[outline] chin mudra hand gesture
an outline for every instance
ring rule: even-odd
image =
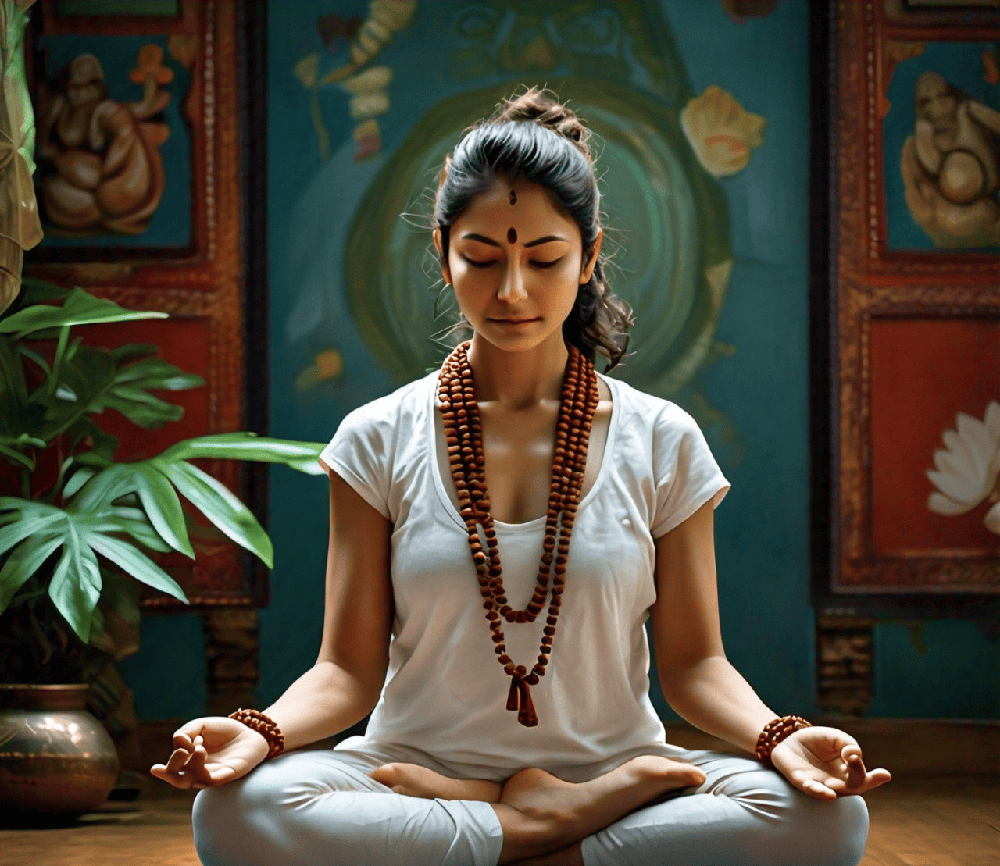
[[[890,772],[882,768],[866,770],[861,748],[854,739],[842,731],[830,727],[816,726],[799,729],[776,745],[770,755],[771,762],[796,788],[815,798],[831,800],[841,796],[863,794],[891,780]]]
[[[202,788],[222,785],[244,776],[265,759],[269,751],[269,744],[263,736],[235,719],[220,717],[206,717],[189,721],[173,734],[173,751],[166,763],[153,765],[150,771],[154,776],[178,788]]]

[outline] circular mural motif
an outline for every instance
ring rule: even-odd
[[[623,376],[639,388],[670,398],[688,382],[709,353],[731,268],[728,214],[722,191],[698,164],[680,128],[675,111],[633,89],[609,82],[569,80],[548,84],[579,112],[595,132],[607,235],[604,248],[613,255],[608,277],[614,290],[634,308],[636,321]],[[430,241],[429,218],[437,177],[445,157],[467,126],[510,92],[510,84],[446,98],[426,113],[366,193],[349,232],[345,262],[349,308],[370,351],[383,365],[407,382],[441,363],[447,349],[435,339],[454,322],[453,302],[441,292],[440,274]]]

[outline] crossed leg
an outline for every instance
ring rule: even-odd
[[[704,773],[693,765],[657,756],[639,756],[624,763],[608,773],[590,781],[576,784],[564,781],[541,769],[530,768],[519,771],[502,784],[481,780],[452,779],[422,766],[399,763],[383,765],[371,774],[371,778],[404,795],[426,798],[477,800],[492,803],[503,830],[503,847],[499,863],[503,864],[515,862],[540,866],[576,866],[583,863],[579,843],[581,839],[603,829],[628,814],[672,790],[700,785],[705,779]]]

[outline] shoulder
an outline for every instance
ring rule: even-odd
[[[338,429],[338,434],[342,432],[388,431],[412,424],[425,410],[430,397],[429,390],[433,388],[438,373],[434,372],[403,386],[388,394],[355,408],[345,416]]]
[[[632,429],[646,429],[655,435],[673,432],[679,434],[700,430],[697,423],[691,415],[677,404],[665,399],[642,391],[621,380],[606,378],[615,404]]]

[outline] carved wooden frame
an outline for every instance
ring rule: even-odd
[[[876,556],[871,543],[871,486],[870,335],[872,319],[880,316],[933,318],[970,317],[1000,321],[1000,256],[982,252],[944,253],[889,250],[887,241],[879,102],[894,63],[884,47],[892,40],[1000,40],[1000,14],[995,10],[910,9],[900,0],[833,1],[812,6],[814,107],[812,191],[813,215],[811,246],[814,279],[811,328],[812,484],[812,596],[820,614],[850,616],[995,615],[1000,608],[1000,559],[994,557]]]
[[[252,208],[264,203],[263,131],[266,84],[260,66],[263,47],[263,14],[256,3],[227,0],[181,0],[178,18],[56,16],[50,0],[41,0],[35,13],[37,34],[129,35],[180,34],[199,40],[185,112],[191,137],[192,243],[182,250],[93,248],[82,250],[37,250],[26,256],[25,273],[66,285],[77,285],[129,308],[164,311],[175,317],[202,322],[207,329],[210,349],[209,369],[197,371],[207,380],[209,407],[206,434],[248,429],[262,430],[266,422],[266,370],[262,336],[266,331],[266,224]],[[193,568],[176,575],[194,606],[264,605],[267,597],[266,572],[229,542],[213,554],[199,556]],[[260,473],[246,473],[233,461],[205,461],[205,468],[249,501],[251,508],[260,513],[264,497]],[[144,598],[144,606],[165,609],[177,607],[173,600],[157,593]],[[247,357],[255,360],[255,390],[246,388]]]

